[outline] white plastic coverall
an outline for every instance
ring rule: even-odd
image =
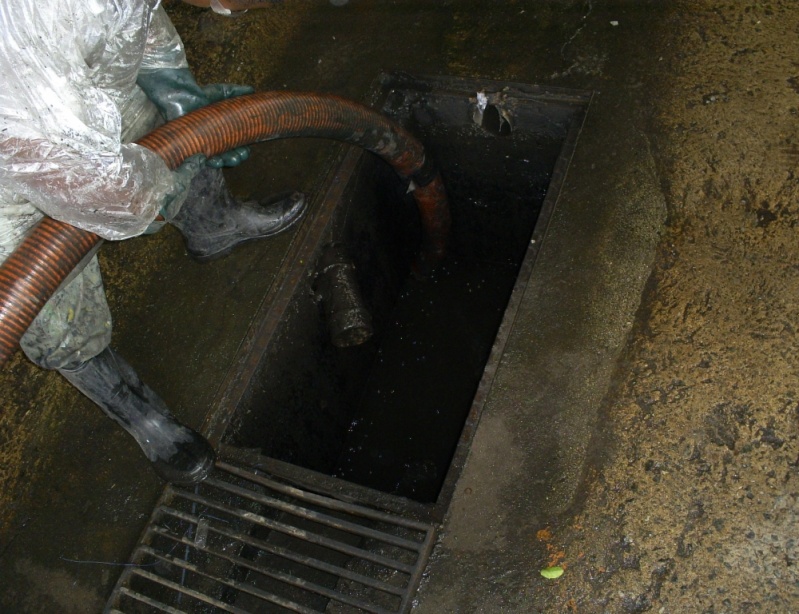
[[[155,218],[166,194],[175,188],[172,174],[158,155],[129,142],[141,137],[163,120],[135,81],[140,70],[187,67],[183,46],[159,0],[0,0],[0,237],[0,261],[5,260],[29,230],[45,214],[114,241],[142,234]],[[111,321],[96,258],[50,300],[22,339],[21,346],[31,360],[47,368],[72,368],[100,353],[110,343]]]

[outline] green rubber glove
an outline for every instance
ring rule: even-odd
[[[162,69],[140,72],[137,78],[137,83],[167,121],[171,120],[212,103],[233,97],[253,93],[254,89],[248,86],[225,84],[215,84],[203,87],[199,86],[188,68]],[[208,165],[215,168],[238,165],[249,157],[249,147],[240,147],[206,160]]]

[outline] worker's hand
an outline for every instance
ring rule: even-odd
[[[162,69],[140,72],[137,79],[138,84],[168,122],[169,121],[212,103],[253,92],[253,88],[246,86],[223,84],[210,85],[205,87],[199,86],[188,68]],[[249,157],[249,147],[240,147],[208,159],[207,164],[215,168],[238,165]]]
[[[200,171],[203,165],[207,162],[206,157],[202,154],[197,154],[186,159],[178,168],[173,171],[174,188],[164,196],[164,200],[160,208],[160,213],[164,218],[170,219],[174,216],[171,210],[176,204],[181,203],[189,186],[194,178]]]
[[[197,154],[188,158],[176,169],[172,173],[174,183],[172,189],[164,195],[159,207],[159,213],[144,232],[145,235],[153,234],[161,230],[166,223],[175,217],[186,198],[188,189],[192,181],[206,163],[206,156],[202,154]]]

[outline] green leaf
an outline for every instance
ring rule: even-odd
[[[549,579],[555,579],[560,577],[564,573],[564,569],[559,566],[553,566],[542,569],[540,572],[543,577]]]

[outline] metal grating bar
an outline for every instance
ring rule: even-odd
[[[195,502],[272,530],[277,531],[314,544],[367,560],[408,573],[413,572],[413,566],[398,562],[392,559],[357,548],[330,538],[324,537],[279,521],[273,521],[258,514],[246,511],[239,510],[223,504],[217,503],[204,497],[190,493],[180,492],[180,497]]]
[[[122,587],[121,592],[128,597],[135,600],[148,605],[168,614],[186,614],[184,610],[179,610],[170,606],[157,601],[147,596],[131,590],[125,587]],[[111,614],[124,614],[117,610],[113,610]]]
[[[435,531],[434,526],[310,492],[250,470],[219,462],[212,476],[191,491],[168,485],[131,559],[134,565],[124,571],[106,607],[107,614],[139,614],[144,611],[170,614],[288,612],[311,614],[346,611],[373,614],[399,614],[407,612],[432,547]]]
[[[388,614],[388,610],[377,608],[368,603],[357,599],[353,599],[319,585],[283,573],[266,570],[242,558],[229,555],[223,555],[203,548],[201,550],[225,560],[243,568],[299,588],[360,609],[373,614]],[[299,605],[280,599],[266,592],[243,583],[213,576],[192,565],[174,556],[162,554],[146,546],[141,549],[153,557],[215,580],[220,583],[235,589],[240,590],[261,598],[265,601],[272,602],[287,608],[296,608],[296,611],[306,614],[315,614],[313,610],[306,609]],[[189,545],[194,545],[190,541],[180,538],[179,542]]]
[[[316,512],[300,506],[291,504],[269,497],[263,496],[243,488],[210,478],[203,483],[206,485],[215,487],[276,509],[282,510],[302,518],[307,519],[355,534],[376,539],[390,543],[399,547],[418,552],[420,548],[420,543],[369,529],[361,525],[340,520],[330,516]]]
[[[400,596],[405,592],[402,588],[388,584],[361,574],[354,573],[342,567],[336,566],[314,558],[297,554],[286,549],[271,545],[264,541],[256,539],[238,532],[227,531],[218,527],[210,526],[209,531],[232,540],[239,541],[244,544],[285,559],[297,563],[359,583],[374,589]],[[162,508],[163,512],[189,522],[196,524],[200,521],[200,518],[168,508]],[[161,534],[161,529],[154,526],[153,531]]]
[[[424,532],[429,530],[432,526],[415,520],[376,510],[359,505],[333,499],[312,493],[293,486],[270,479],[264,475],[260,474],[249,473],[245,470],[225,462],[218,460],[216,467],[230,474],[238,476],[255,483],[269,488],[300,500],[321,505],[333,510],[341,511],[355,515]]]
[[[221,584],[253,595],[263,600],[303,614],[316,614],[314,610],[309,609],[285,599],[281,599],[257,588],[238,581],[221,578],[204,571],[197,566],[188,563],[174,556],[160,553],[144,545],[142,551],[162,561],[170,563],[184,569],[213,580]],[[245,561],[236,557],[229,557],[233,561],[253,569],[259,573],[268,574]],[[190,545],[190,541],[180,540]]]
[[[139,568],[134,568],[131,574],[140,576],[153,582],[172,589],[177,592],[193,598],[206,604],[211,605],[231,614],[250,614],[245,611],[225,603],[202,593],[166,579],[157,575]]]

